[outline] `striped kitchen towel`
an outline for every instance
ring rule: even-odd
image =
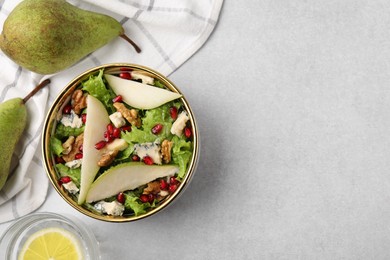
[[[0,223],[15,219],[36,210],[45,200],[48,189],[48,179],[42,164],[40,143],[42,127],[46,111],[62,88],[71,80],[83,71],[102,64],[122,62],[141,64],[152,68],[166,75],[171,73],[187,60],[205,43],[217,24],[223,0],[129,0],[67,0],[72,4],[84,9],[103,13],[111,16],[121,22],[127,35],[135,41],[143,51],[138,55],[127,42],[118,37],[107,45],[89,55],[74,66],[53,75],[39,75],[25,70],[10,60],[7,56],[0,52],[0,102],[16,97],[24,97],[36,85],[45,78],[51,78],[51,85],[37,93],[27,104],[29,118],[27,127],[13,157],[11,173],[4,188],[0,192]],[[0,22],[1,28],[8,15],[21,0],[0,0]]]

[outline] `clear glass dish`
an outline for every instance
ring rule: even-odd
[[[79,221],[75,219],[74,220],[54,213],[34,213],[19,219],[8,228],[0,239],[0,259],[9,260],[16,260],[24,244],[29,237],[40,230],[47,228],[62,228],[69,232],[78,240],[83,256],[85,260],[96,260],[100,259],[99,245],[92,231],[89,229]]]

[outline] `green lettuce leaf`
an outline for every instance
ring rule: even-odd
[[[97,76],[92,75],[88,80],[82,83],[83,89],[93,96],[99,100],[110,110],[110,114],[114,112],[115,110],[113,106],[112,100],[115,96],[114,92],[110,89],[107,89],[107,88],[103,79],[103,70],[102,68]]]
[[[162,131],[157,135],[155,135],[155,139],[157,137],[161,139],[167,139],[172,137],[170,130],[172,126],[173,120],[170,115],[169,109],[170,105],[166,104],[157,108],[149,110],[145,112],[145,116],[142,120],[143,126],[144,131],[150,133],[151,133],[152,128],[157,124],[162,124],[163,126]]]
[[[189,141],[184,140],[183,138],[179,138],[178,136],[174,136],[172,139],[173,143],[172,154],[172,160],[175,164],[179,165],[179,169],[178,178],[181,179],[183,178],[186,172],[187,168],[192,156],[192,143]]]
[[[77,186],[79,186],[80,181],[81,177],[81,168],[72,169],[68,167],[63,164],[56,164],[55,167],[60,175],[61,177],[68,176],[69,176],[76,185]]]
[[[154,86],[161,88],[165,88],[165,86],[160,80],[156,79],[154,81]]]
[[[151,207],[150,203],[144,203],[140,202],[139,198],[132,193],[125,193],[125,204],[124,202],[125,209],[131,210],[134,211],[135,215],[137,216],[146,213],[147,209]]]
[[[65,137],[73,136],[77,136],[84,132],[84,128],[86,127],[82,126],[81,128],[73,128],[69,126],[66,126],[62,124],[58,124],[56,129],[55,136],[55,137],[59,139],[63,139]]]
[[[119,152],[119,153],[116,157],[114,163],[117,164],[125,161],[129,161],[129,158],[132,153],[133,153],[134,149],[134,144],[130,143],[128,147],[124,150]]]
[[[138,143],[153,142],[156,138],[156,136],[149,131],[145,131],[134,127],[135,128],[132,128],[131,132],[128,132],[122,133],[121,138],[125,140],[126,142],[131,143]]]
[[[63,148],[61,140],[60,140],[57,138],[53,136],[50,139],[50,146],[52,151],[55,155],[60,156],[64,150],[64,148]]]

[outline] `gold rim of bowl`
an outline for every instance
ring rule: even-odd
[[[164,209],[169,205],[180,195],[181,195],[190,182],[195,172],[197,166],[199,154],[199,138],[198,127],[192,110],[186,99],[179,89],[168,79],[158,72],[145,66],[128,63],[111,63],[92,68],[86,71],[75,78],[66,85],[57,97],[51,106],[47,114],[44,124],[42,136],[42,156],[45,169],[49,179],[52,185],[60,196],[75,209],[79,212],[95,219],[111,222],[128,222],[143,219],[157,213]],[[181,99],[188,113],[192,127],[193,133],[193,145],[194,149],[190,164],[186,174],[181,184],[176,191],[172,194],[157,207],[140,216],[125,216],[117,217],[106,215],[98,215],[79,205],[72,198],[58,183],[54,159],[50,151],[50,138],[55,128],[57,121],[57,113],[66,103],[65,101],[69,100],[71,93],[85,80],[91,75],[97,74],[103,68],[107,73],[118,71],[119,67],[134,70],[141,70],[162,81],[168,89],[182,95]]]

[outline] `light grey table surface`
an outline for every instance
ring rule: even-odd
[[[192,183],[181,197],[166,210],[148,219],[133,223],[119,224],[102,223],[81,215],[60,199],[59,195],[50,187],[47,200],[39,210],[74,215],[93,229],[99,241],[103,259],[349,259],[390,259],[390,225],[390,2],[377,0],[353,1],[339,0],[293,1],[267,0],[228,1],[224,3],[217,28],[202,49],[170,76],[187,97],[197,117],[202,141],[200,162]],[[8,224],[2,224],[0,232],[4,231]]]

